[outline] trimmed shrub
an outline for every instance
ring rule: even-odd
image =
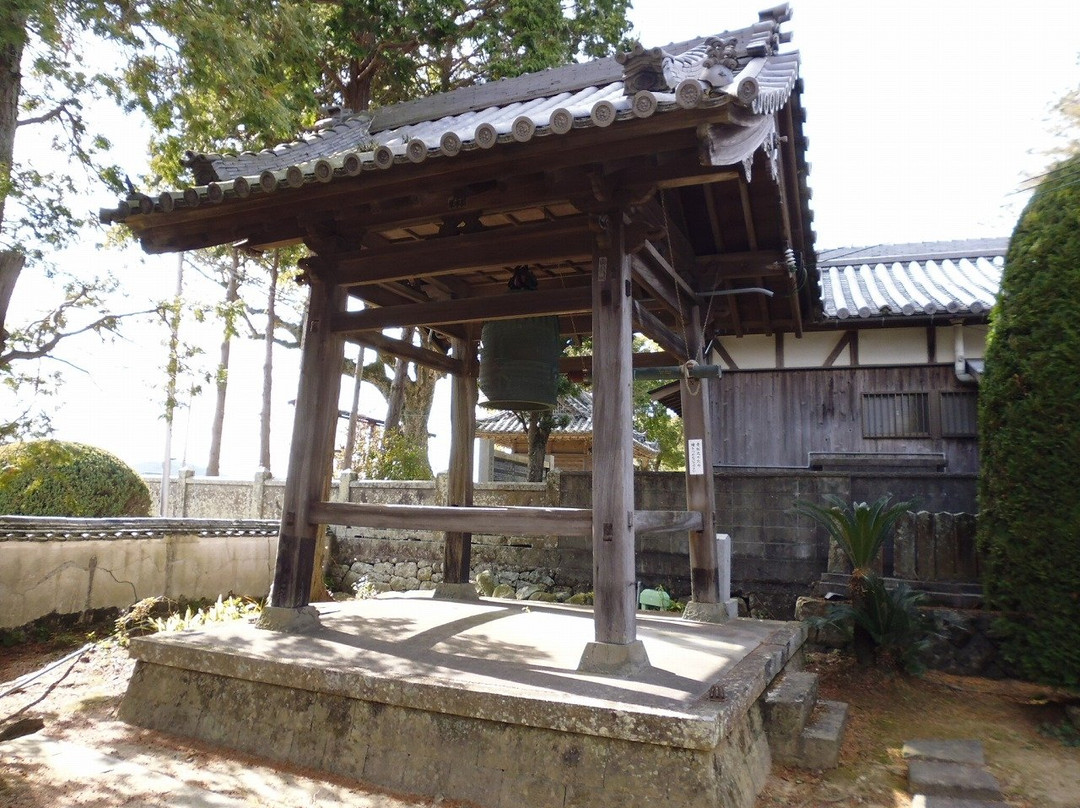
[[[1036,191],[1017,224],[1009,246],[999,299],[994,309],[979,407],[980,471],[978,539],[984,558],[984,590],[989,605],[1003,614],[996,625],[1002,654],[1014,674],[1040,682],[1072,686],[1080,685],[1080,644],[1074,640],[1080,620],[1080,357],[1080,185],[1080,155],[1061,162]]]
[[[103,450],[77,443],[42,440],[0,446],[0,514],[81,517],[148,516],[152,500],[149,490],[138,474],[117,457]]]

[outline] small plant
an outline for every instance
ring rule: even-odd
[[[898,518],[913,507],[913,502],[905,501],[890,505],[891,495],[885,495],[869,505],[865,502],[848,504],[835,495],[825,495],[826,506],[801,500],[796,503],[796,511],[812,518],[823,526],[845,555],[853,568],[849,584],[851,607],[857,613],[868,613],[874,606],[869,603],[868,580],[873,574],[872,567]],[[856,658],[860,664],[869,665],[874,661],[876,645],[871,634],[862,622],[856,621],[854,625],[853,644]]]
[[[129,611],[117,619],[114,636],[120,645],[127,646],[131,637],[151,633],[180,631],[217,623],[225,623],[243,619],[254,620],[262,612],[262,603],[251,599],[231,596],[223,599],[220,595],[215,603],[195,608],[189,603],[181,613],[179,603],[160,596],[143,599],[133,605]]]
[[[1040,734],[1060,741],[1064,746],[1071,747],[1080,747],[1080,730],[1067,719],[1056,723],[1050,722],[1042,723],[1039,727]]]
[[[872,640],[874,660],[880,665],[901,668],[909,673],[921,673],[924,669],[920,654],[928,648],[935,633],[932,617],[919,608],[926,596],[903,583],[899,583],[892,589],[888,588],[882,578],[876,575],[868,575],[865,580],[867,597],[863,607],[857,608],[851,602],[831,604],[827,615],[823,618],[811,618],[809,622],[819,628],[827,626],[862,628]]]

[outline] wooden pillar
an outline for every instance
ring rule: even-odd
[[[465,366],[462,374],[452,376],[451,397],[451,440],[447,487],[447,506],[471,506],[473,502],[473,476],[475,433],[475,412],[477,401],[477,343],[471,339],[452,338],[451,343],[454,358],[462,360]],[[444,582],[450,584],[467,584],[469,580],[471,547],[471,533],[445,532],[444,537]]]
[[[680,394],[686,449],[686,474],[687,510],[701,512],[703,529],[689,533],[689,551],[691,570],[691,598],[696,603],[715,604],[719,602],[720,592],[717,548],[714,524],[715,502],[713,467],[713,447],[711,435],[711,412],[708,379],[689,379],[684,375],[680,382]],[[703,361],[700,310],[694,306],[692,320],[688,325],[688,355],[699,363]]]
[[[627,645],[636,641],[636,610],[632,409],[632,292],[629,256],[625,255],[623,216],[618,212],[599,217],[601,229],[594,259],[592,286],[593,368],[593,465],[592,488],[593,514],[593,569],[595,636],[597,643]]]
[[[341,289],[313,277],[302,339],[300,375],[295,411],[293,432],[283,502],[283,508],[271,602],[271,606],[296,609],[309,604],[319,526],[309,520],[310,503],[326,498],[332,471],[335,429],[339,411],[338,403],[343,355],[343,339],[330,331],[331,319],[334,313],[345,310],[345,294]]]

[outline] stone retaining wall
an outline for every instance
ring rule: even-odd
[[[100,519],[96,520],[25,517],[0,518],[0,628],[18,627],[50,613],[75,614],[94,609],[124,608],[145,597],[163,596],[175,599],[212,599],[229,594],[264,597],[273,578],[278,522],[231,520]]]

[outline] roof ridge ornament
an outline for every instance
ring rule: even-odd
[[[674,92],[680,83],[689,79],[706,82],[714,88],[728,86],[734,79],[734,72],[739,66],[736,37],[709,37],[703,42],[680,54],[671,54],[658,47],[646,49],[638,41],[630,51],[617,54],[615,58],[623,67],[624,94],[631,96],[640,91],[661,92]]]

